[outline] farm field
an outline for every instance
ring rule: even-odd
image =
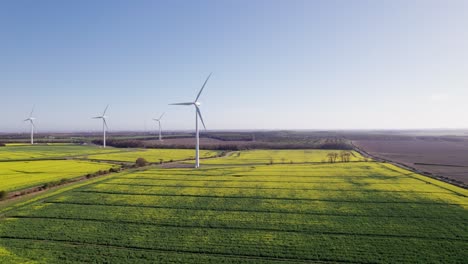
[[[58,180],[75,178],[81,176],[101,170],[108,170],[114,166],[113,164],[101,163],[85,161],[65,160],[50,160],[44,161],[22,161],[0,162],[0,191],[13,191],[36,186]]]
[[[109,147],[104,149],[97,146],[87,146],[68,144],[29,145],[21,144],[9,144],[4,147],[0,147],[0,162],[4,161],[29,160],[45,160],[50,159],[73,158],[96,160],[105,160],[121,162],[134,162],[137,158],[142,157],[151,162],[158,162],[161,160],[167,162],[172,160],[176,161],[181,160],[194,159],[195,155],[195,151],[191,149],[149,149],[127,148],[117,148]],[[201,150],[200,152],[201,158],[214,157],[218,155],[219,151]]]
[[[230,153],[228,156],[220,159],[212,159],[203,162],[206,164],[267,164],[271,162],[276,163],[296,163],[319,162],[327,162],[327,153],[341,153],[341,150],[326,150],[314,149],[312,150],[260,150],[238,151]],[[360,154],[354,151],[351,151],[350,161],[362,161],[365,159]]]
[[[232,167],[207,166],[198,170],[178,168],[174,169],[149,168],[143,171],[116,174],[12,210],[0,218],[0,262],[11,263],[35,262],[50,263],[103,262],[110,263],[290,263],[321,262],[372,263],[463,263],[468,257],[466,249],[468,245],[468,191],[385,163],[367,162],[300,164],[244,165],[235,160]],[[290,155],[290,151],[280,151],[273,156]],[[229,158],[221,158],[224,164]]]
[[[122,151],[118,149],[112,148],[108,148],[104,149],[96,146],[87,146],[68,144],[35,145],[13,144],[9,144],[4,147],[0,147],[0,161],[28,160],[41,159],[53,159],[60,158],[81,156],[90,154],[107,153],[111,152]]]
[[[134,162],[137,158],[141,157],[145,158],[148,162],[158,162],[163,161],[163,162],[184,160],[191,159],[195,159],[195,151],[191,149],[130,149],[127,151],[123,151],[112,153],[101,154],[93,155],[89,155],[85,158],[92,160],[107,160],[111,161]],[[219,151],[200,150],[200,158],[214,157],[218,155]]]
[[[138,157],[142,157],[152,162],[176,160],[183,160],[193,158],[194,154],[193,150],[170,149],[166,150],[162,149],[128,149],[108,148],[104,149],[94,146],[85,146],[69,144],[43,144],[39,145],[9,144],[4,147],[0,147],[0,191],[5,191],[10,192],[37,186],[55,181],[59,181],[63,179],[69,179],[78,177],[101,170],[108,170],[116,165],[97,162],[103,160],[134,163]],[[208,157],[215,156],[219,153],[215,151],[202,151],[202,157]]]
[[[385,159],[395,161],[426,172],[451,178],[459,181],[468,184],[468,138],[465,136],[450,137],[432,136],[400,136],[398,137],[359,139],[354,141],[355,144],[370,154]]]

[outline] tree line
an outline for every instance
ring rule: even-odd
[[[332,163],[334,163],[338,161],[345,162],[350,162],[350,161],[352,154],[350,151],[343,151],[339,152],[331,152],[327,154],[327,162]]]
[[[346,142],[326,142],[314,143],[292,142],[255,142],[251,141],[249,142],[225,142],[218,144],[217,143],[201,144],[200,148],[206,150],[235,151],[257,149],[326,149],[351,150],[352,146]],[[107,139],[107,145],[119,148],[150,148],[173,149],[190,149],[195,147],[195,143],[176,143],[178,142],[171,143],[165,142],[161,143],[152,141],[147,141],[131,139]],[[101,145],[103,140],[97,139],[92,141],[93,144]]]

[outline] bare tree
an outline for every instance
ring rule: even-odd
[[[327,158],[328,162],[333,163],[335,163],[339,155],[337,155],[339,154],[335,152],[331,152],[327,154]]]
[[[346,162],[350,162],[351,157],[351,153],[350,152],[346,152],[345,154],[345,158]]]
[[[348,151],[342,151],[341,153],[340,151],[339,157],[340,155],[341,162],[349,162],[351,157],[351,153]]]

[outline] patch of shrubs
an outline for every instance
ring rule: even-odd
[[[71,180],[63,178],[64,179],[58,180],[60,181],[56,181],[45,183],[45,184],[41,186],[41,189],[46,189],[57,186],[62,185],[71,181]]]
[[[108,170],[100,170],[94,173],[89,173],[85,176],[87,179],[92,178],[99,176],[108,174],[111,173],[118,172],[121,170],[118,168],[112,168]]]
[[[1,142],[0,143],[0,147],[2,147],[6,146],[6,144]]]
[[[136,167],[142,167],[148,165],[148,163],[146,159],[140,157],[140,158],[137,159],[135,163]]]
[[[1,192],[0,190],[0,200],[3,200],[7,198],[8,194],[7,192],[2,190]]]
[[[140,148],[144,147],[144,142],[137,140],[122,140],[108,139],[106,142],[107,145],[119,148]],[[97,139],[92,141],[93,144],[102,145],[103,141],[101,139]]]

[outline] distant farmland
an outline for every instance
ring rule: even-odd
[[[432,137],[424,136],[414,137],[406,136],[404,137],[397,137],[377,138],[361,139],[353,141],[356,145],[371,154],[386,159],[398,162],[417,169],[433,174],[447,177],[468,184],[468,137]]]

